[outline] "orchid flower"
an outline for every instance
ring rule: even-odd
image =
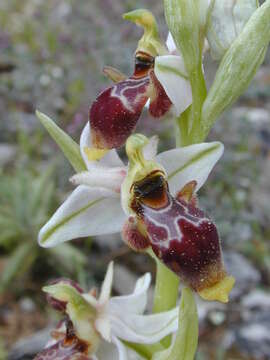
[[[77,359],[108,360],[142,360],[145,359],[127,346],[125,342],[140,344],[152,344],[158,342],[166,336],[175,332],[178,327],[178,307],[164,313],[144,315],[147,302],[147,294],[151,281],[149,272],[137,280],[133,293],[129,295],[111,297],[113,274],[113,263],[110,262],[100,293],[98,298],[95,289],[87,293],[83,292],[79,285],[69,280],[59,280],[43,289],[48,295],[48,301],[56,310],[60,310],[66,315],[66,319],[52,334],[52,339],[44,350],[36,356],[35,360]]]
[[[117,148],[123,145],[128,137],[133,131],[145,105],[149,102],[149,113],[154,117],[160,117],[164,115],[172,108],[177,116],[185,110],[192,102],[191,88],[183,60],[180,54],[175,55],[171,55],[168,49],[161,43],[158,32],[156,21],[151,12],[144,10],[136,10],[124,15],[124,18],[131,21],[144,28],[144,32],[143,36],[139,42],[135,55],[135,69],[133,75],[128,78],[117,70],[106,66],[104,73],[117,83],[102,92],[93,103],[90,109],[89,117],[92,131],[91,134],[93,147],[89,153],[90,159],[95,160],[101,158],[109,149]]]
[[[144,135],[136,134],[129,138],[126,145],[126,149],[129,160],[129,166],[127,175],[122,185],[122,206],[130,215],[124,227],[123,236],[125,241],[135,250],[141,251],[150,248],[160,260],[203,298],[207,300],[217,300],[223,302],[228,302],[228,295],[234,284],[234,279],[226,273],[223,263],[219,238],[215,224],[198,206],[195,193],[202,182],[196,171],[185,176],[180,181],[182,173],[176,183],[171,181],[171,176],[176,172],[175,167],[179,167],[179,161],[172,162],[172,151],[164,152],[157,160],[145,155],[145,147],[149,145],[149,141]],[[174,150],[175,154],[181,154],[180,161],[184,161],[184,156],[203,143],[183,148]],[[221,144],[213,143],[216,150],[222,153],[223,149]],[[187,163],[177,169],[186,171]],[[201,170],[202,164],[199,160],[197,164]],[[194,157],[190,162],[196,161]],[[205,153],[209,152],[208,148]]]
[[[133,183],[130,169],[134,169],[134,156],[131,144],[135,138],[142,139],[143,143],[142,148],[138,150],[138,161],[145,165],[144,172],[146,178],[151,171],[162,170],[166,176],[171,194],[174,198],[182,188],[182,193],[197,192],[206,180],[213,167],[221,156],[223,152],[223,145],[217,142],[197,144],[167,151],[157,155],[157,137],[153,137],[149,141],[142,135],[132,135],[127,144],[127,152],[130,162],[129,167],[125,166],[115,150],[111,150],[98,162],[88,161],[88,150],[91,146],[90,128],[88,123],[81,134],[80,145],[81,154],[88,170],[74,175],[70,180],[78,186],[40,231],[39,236],[39,242],[41,246],[50,247],[71,239],[87,236],[92,236],[120,232],[122,231],[124,240],[136,250],[144,250],[150,246],[148,236],[137,229],[136,216],[132,215],[131,205],[128,200]],[[152,164],[153,168],[149,169],[147,161]],[[193,289],[199,290],[194,284]],[[210,244],[207,237],[206,242]]]
[[[38,238],[39,244],[44,247],[51,247],[72,239],[121,232],[130,211],[122,206],[124,202],[121,198],[121,188],[127,173],[128,168],[124,164],[115,150],[111,150],[99,161],[93,162],[88,160],[88,149],[92,147],[90,127],[88,123],[82,131],[80,142],[80,151],[87,170],[76,174],[70,179],[73,184],[77,186],[51,218],[40,230]],[[187,183],[193,180],[197,182],[196,191],[203,185],[212,169],[223,153],[223,145],[218,142],[213,142],[194,145],[167,151],[157,155],[156,159],[165,169],[168,175],[168,182],[173,195]],[[144,148],[144,156],[151,159],[157,154],[158,137],[153,137]]]

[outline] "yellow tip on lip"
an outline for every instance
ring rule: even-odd
[[[109,150],[107,149],[102,149],[92,148],[84,147],[84,151],[87,156],[87,157],[89,161],[98,161],[104,157]]]
[[[205,300],[212,301],[218,301],[223,303],[227,303],[229,299],[228,296],[234,285],[235,281],[234,277],[230,276],[225,276],[223,279],[211,287],[202,290],[198,292],[201,297]]]

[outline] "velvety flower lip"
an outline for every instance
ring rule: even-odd
[[[44,247],[51,247],[72,239],[83,237],[121,232],[129,215],[126,197],[127,191],[122,192],[122,185],[126,177],[127,169],[114,149],[110,151],[98,162],[88,161],[87,150],[92,147],[89,124],[87,124],[81,135],[80,144],[81,154],[87,170],[72,177],[72,181],[77,187],[44,226],[40,229],[38,240],[40,245]],[[167,173],[170,190],[173,196],[187,183],[195,179],[197,183],[196,190],[197,192],[206,180],[213,167],[223,153],[223,145],[218,142],[198,144],[186,147],[170,150],[156,155],[158,138],[154,137],[144,145],[143,154],[145,159],[155,159]]]
[[[59,301],[68,303],[65,310],[68,320],[52,333],[53,338],[46,349],[37,356],[36,360],[41,359],[53,360],[63,357],[63,359],[73,359],[77,356],[82,356],[82,359],[108,360],[123,359],[121,360],[141,359],[141,357],[126,346],[124,341],[145,344],[151,344],[159,341],[166,336],[176,331],[178,326],[178,307],[163,313],[148,315],[143,315],[147,302],[147,294],[151,281],[151,277],[149,273],[137,280],[133,293],[129,295],[112,297],[111,292],[113,277],[113,263],[110,263],[103,283],[99,297],[91,291],[87,293],[82,293],[77,290],[78,285],[74,286],[74,283],[61,280],[52,285],[45,287],[44,290],[53,298],[55,303]]]

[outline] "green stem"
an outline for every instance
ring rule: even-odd
[[[182,291],[182,295],[179,310],[179,326],[175,341],[171,349],[170,354],[166,360],[192,360],[194,359],[198,343],[198,316],[196,302],[193,295],[192,290],[188,288],[184,288]]]
[[[193,102],[191,106],[191,117],[189,120],[189,126],[191,127],[191,131],[189,133],[189,140],[190,144],[201,143],[203,134],[201,123],[201,117],[202,107],[207,95],[207,90],[205,81],[202,69],[202,63],[200,62],[197,68],[194,72],[190,74],[190,81],[192,90],[192,94]]]
[[[175,307],[177,302],[178,296],[179,283],[180,281],[179,277],[159,261],[151,250],[150,255],[155,259],[157,268],[155,289],[153,309],[153,313],[158,313],[162,312],[167,311]],[[167,336],[159,342],[166,348],[170,346],[171,342],[171,336]]]
[[[156,259],[157,266],[156,283],[154,300],[153,311],[154,313],[158,313],[166,311],[171,309],[175,307],[177,302],[178,294],[179,281],[179,277],[177,276],[170,270],[158,260]]]
[[[181,301],[179,307],[179,316],[178,320],[179,324],[178,331],[175,338],[174,343],[168,348],[163,351],[156,353],[152,358],[152,360],[193,360],[195,355],[198,343],[198,317],[196,303],[191,289],[185,287],[182,291]]]

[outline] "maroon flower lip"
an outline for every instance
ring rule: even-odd
[[[136,53],[135,60],[135,68],[132,76],[117,83],[102,92],[93,103],[89,112],[89,118],[91,129],[92,143],[94,148],[103,149],[108,149],[117,148],[123,145],[128,137],[134,130],[143,108],[150,97],[149,113],[154,117],[161,117],[169,110],[172,104],[163,88],[154,74],[154,57],[141,51]]]
[[[67,320],[66,323],[66,331],[62,334],[62,338],[50,346],[39,353],[34,359],[35,360],[92,360],[88,355],[89,345],[83,341],[77,338],[71,321]]]
[[[132,190],[133,192],[133,200],[131,204],[132,209],[143,226],[144,232],[146,233],[144,243],[146,249],[149,245],[158,258],[169,268],[179,276],[185,283],[196,291],[200,291],[210,287],[221,281],[226,275],[223,264],[219,236],[215,225],[211,219],[198,207],[195,199],[192,195],[192,191],[196,186],[196,182],[192,182],[186,185],[175,199],[170,193],[167,182],[163,174],[159,172],[154,172],[142,180],[134,183]],[[138,235],[134,236],[135,231],[133,228],[133,236],[130,240],[133,248],[136,248],[136,239],[142,240]],[[140,251],[142,242],[138,241],[138,246]],[[141,231],[138,227],[137,232]]]

